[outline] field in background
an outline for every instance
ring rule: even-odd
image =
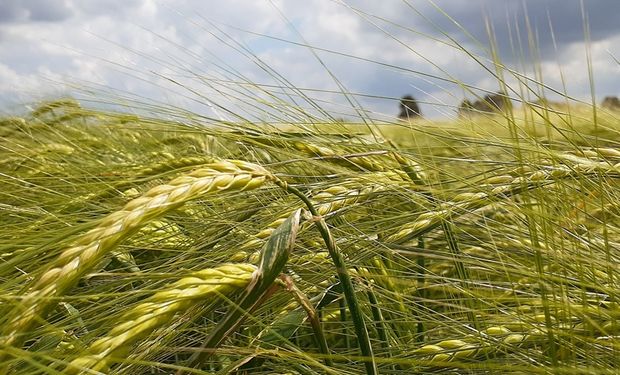
[[[515,109],[514,116],[479,116],[448,122],[415,121],[395,124],[267,124],[235,123],[207,126],[199,120],[173,121],[86,109],[71,100],[45,103],[23,118],[5,118],[0,121],[0,328],[0,362],[6,373],[26,374],[51,373],[189,373],[314,374],[531,373],[610,374],[618,371],[620,354],[620,234],[619,229],[620,115],[581,107],[555,114],[543,108]]]

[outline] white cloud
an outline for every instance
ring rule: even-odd
[[[0,63],[0,82],[3,82],[0,86],[0,102],[4,102],[6,107],[16,107],[30,102],[34,100],[41,100],[52,97],[61,96],[68,90],[65,86],[53,82],[60,82],[59,76],[45,68],[41,68],[35,72],[28,74],[20,74],[8,66]]]
[[[359,97],[363,105],[378,113],[395,114],[397,98],[409,92],[423,101],[456,107],[464,94],[459,87],[436,78],[454,79],[492,92],[498,89],[496,80],[465,53],[419,33],[446,40],[414,12],[417,10],[435,21],[441,16],[427,3],[417,3],[414,11],[398,1],[377,2],[369,0],[352,1],[351,5],[373,16],[364,15],[337,2],[325,0],[295,1],[215,1],[182,0],[173,3],[153,0],[112,0],[104,2],[65,0],[62,14],[40,15],[44,22],[31,19],[27,9],[11,1],[11,22],[0,22],[0,77],[4,84],[0,90],[0,104],[14,90],[21,90],[20,99],[27,97],[27,92],[62,92],[66,88],[55,81],[79,81],[86,87],[106,87],[168,102],[213,115],[201,95],[232,109],[246,107],[244,95],[264,99],[268,96],[249,86],[221,83],[221,79],[237,81],[246,78],[255,83],[283,85],[272,73],[264,71],[252,56],[234,50],[246,45],[261,59],[295,86],[336,92],[307,92],[327,108],[339,111],[348,105],[335,82],[307,48],[247,33],[234,27],[301,43],[302,39],[281,16],[280,10],[311,45],[436,76],[432,78],[341,55],[316,51],[322,60],[348,90],[386,98]],[[617,94],[620,86],[618,67],[608,53],[619,55],[620,28],[613,34],[607,25],[607,32],[591,44],[597,91],[602,95]],[[589,87],[583,41],[561,45],[560,59],[563,73],[569,78],[568,93],[584,98],[589,94]],[[439,2],[464,22],[478,16],[484,0],[466,6],[457,0]],[[557,62],[546,53],[540,67],[546,82],[555,87],[562,87]],[[433,116],[444,116],[450,113],[448,109],[422,105],[423,111]],[[527,74],[533,76],[532,67],[527,67]],[[390,20],[403,27],[390,25]]]

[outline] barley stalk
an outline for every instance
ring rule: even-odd
[[[74,374],[105,370],[116,358],[129,351],[132,344],[151,333],[156,329],[169,323],[176,314],[184,312],[196,304],[204,304],[204,300],[209,300],[245,288],[251,281],[257,268],[250,264],[230,264],[196,272],[175,282],[136,306],[116,320],[121,323],[108,332],[106,336],[95,341],[87,350],[88,354],[75,359],[65,369],[64,374]]]
[[[425,345],[420,348],[413,351],[412,354],[425,358],[432,366],[449,366],[444,363],[462,359],[472,359],[482,355],[490,355],[501,350],[512,350],[545,337],[543,331],[537,328],[533,328],[526,332],[514,332],[504,326],[493,326],[479,332],[477,337],[473,337],[468,340],[455,339],[443,340],[435,344]]]
[[[134,172],[130,181],[124,181],[114,184],[111,187],[105,188],[98,192],[79,197],[70,202],[65,209],[67,211],[75,210],[88,202],[100,200],[115,195],[118,191],[122,191],[129,188],[134,185],[136,180],[157,175],[169,171],[185,167],[209,164],[214,162],[214,157],[194,157],[172,158],[162,161],[150,166],[144,167]]]
[[[335,150],[335,149],[313,144],[314,143],[297,141],[292,143],[296,149],[311,155],[338,160],[342,164],[349,167],[355,167],[355,169],[369,171],[385,171],[387,168],[384,163],[381,163],[377,160],[368,156],[352,156],[346,157],[340,154],[342,153]]]
[[[373,192],[381,190],[381,186],[371,186],[358,189],[350,189],[341,185],[337,185],[323,190],[312,197],[312,200],[317,203],[315,207],[320,215],[324,216],[337,210],[351,205],[357,203],[367,197]],[[271,234],[290,214],[286,213],[267,225],[267,227],[256,234],[255,237],[261,240],[268,238]],[[242,249],[254,246],[258,241],[251,240],[241,246]]]
[[[536,324],[536,322],[545,323],[545,314],[533,315],[534,324],[517,320],[516,322],[498,326],[492,326],[483,330],[479,331],[477,335],[471,335],[463,339],[453,339],[443,340],[431,345],[425,345],[413,351],[413,355],[423,357],[433,366],[450,366],[445,363],[463,359],[471,359],[485,355],[493,355],[499,352],[513,351],[524,346],[547,339],[547,327]],[[606,317],[611,320],[600,321],[601,315],[597,310],[592,316],[584,318],[582,323],[558,326],[558,329],[570,330],[571,334],[585,328],[585,332],[594,331],[607,337],[618,333],[620,329],[614,318]],[[576,316],[570,316],[570,320],[582,320]],[[575,308],[583,310],[583,306],[575,305]],[[597,323],[593,318],[599,320]],[[557,321],[554,317],[552,321]],[[594,308],[585,308],[590,310]]]
[[[579,149],[569,153],[569,155],[579,155],[583,156],[587,158],[593,158],[600,159],[598,158],[611,159],[620,159],[620,150],[612,148],[593,147],[588,149]]]
[[[315,219],[315,223],[318,230],[322,237],[334,264],[338,278],[342,284],[344,297],[352,318],[361,354],[365,357],[364,362],[365,368],[368,375],[373,375],[378,373],[378,369],[363,314],[356,296],[354,287],[343,256],[325,221],[308,198],[302,192],[295,188],[287,185],[284,181],[276,178],[275,183],[283,189],[297,196],[307,207],[311,214]]]
[[[449,201],[440,205],[438,210],[428,212],[420,215],[411,223],[406,224],[385,239],[389,243],[402,243],[426,233],[440,225],[448,219],[471,212],[493,202],[498,199],[506,198],[537,187],[552,183],[560,179],[567,178],[576,173],[580,175],[595,173],[603,173],[613,176],[620,175],[620,163],[612,166],[605,162],[593,162],[582,159],[579,164],[574,164],[569,167],[561,167],[550,170],[538,170],[521,177],[513,177],[509,175],[495,176],[481,182],[481,185],[490,187],[490,192],[464,193],[458,194]]]
[[[312,201],[315,205],[315,208],[321,217],[325,217],[341,209],[353,206],[362,202],[371,197],[373,193],[383,192],[389,189],[391,185],[397,184],[403,181],[403,176],[396,172],[378,172],[369,174],[353,179],[349,179],[337,185],[331,186],[318,192],[312,196]],[[285,213],[267,225],[267,227],[256,234],[254,238],[244,243],[240,247],[241,251],[259,246],[291,213]],[[250,255],[250,259],[257,256],[257,252]],[[380,182],[369,185],[367,181]]]
[[[35,280],[23,296],[19,304],[10,311],[3,330],[0,345],[20,346],[25,338],[24,334],[33,327],[38,319],[44,319],[47,314],[55,305],[55,297],[62,296],[77,283],[80,278],[94,267],[105,254],[111,251],[123,240],[152,220],[182,205],[188,200],[195,199],[205,194],[226,191],[255,189],[273,176],[262,167],[242,161],[221,161],[176,178],[165,184],[154,187],[140,197],[127,203],[122,210],[112,213],[102,220],[98,226],[78,238],[72,246],[62,252],[51,267]]]

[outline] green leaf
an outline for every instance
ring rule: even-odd
[[[296,236],[300,228],[301,208],[291,214],[271,235],[261,250],[260,262],[253,281],[247,287],[238,304],[231,309],[225,319],[220,322],[207,338],[201,348],[216,348],[243,322],[247,315],[263,302],[269,289],[274,286],[274,282],[280,274],[287,262],[295,242]],[[210,350],[199,350],[189,360],[188,367],[192,367],[204,361],[214,351]]]

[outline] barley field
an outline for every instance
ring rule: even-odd
[[[618,374],[620,365],[620,112],[579,101],[565,94],[559,106],[533,94],[544,82],[526,79],[511,86],[517,75],[490,55],[498,88],[513,105],[510,111],[471,112],[454,119],[378,120],[360,108],[357,120],[342,119],[312,101],[309,109],[282,100],[281,92],[244,82],[259,93],[254,97],[228,81],[230,92],[278,121],[253,121],[238,113],[235,121],[214,120],[174,105],[156,105],[96,91],[90,101],[63,97],[34,102],[27,112],[0,117],[0,374],[300,374]]]
[[[557,373],[588,374],[615,373],[620,365],[619,242],[620,117],[615,113],[579,108],[564,113],[523,106],[510,116],[490,115],[432,124],[427,121],[366,125],[340,123],[276,124],[268,127],[245,122],[212,126],[89,109],[70,99],[46,102],[24,116],[1,119],[0,171],[2,224],[0,228],[1,362],[5,374],[164,374],[294,374]]]

